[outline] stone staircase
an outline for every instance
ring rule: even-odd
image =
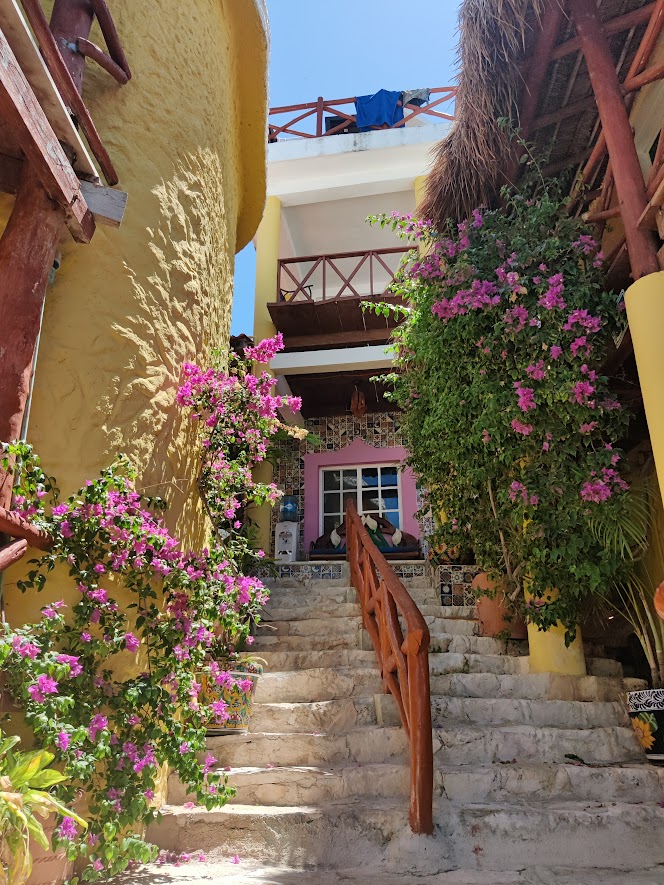
[[[664,842],[664,770],[647,764],[623,709],[624,684],[618,663],[589,657],[589,676],[583,678],[527,674],[526,644],[479,637],[471,607],[442,608],[435,590],[422,577],[404,581],[429,624],[432,637],[430,661],[435,764],[434,806],[435,838],[412,836],[408,826],[408,745],[391,697],[383,694],[375,657],[362,626],[355,591],[344,580],[281,580],[275,584],[255,650],[268,661],[268,671],[259,681],[250,735],[210,738],[208,746],[237,788],[237,799],[218,812],[191,806],[177,778],[171,777],[163,820],[148,835],[162,847],[178,851],[203,850],[229,882],[430,882],[488,885],[499,883],[664,883]],[[243,859],[243,872],[225,865],[233,854]]]

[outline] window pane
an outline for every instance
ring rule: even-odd
[[[354,468],[352,471],[344,470],[343,473],[343,490],[348,491],[357,489],[357,472]]]
[[[364,514],[371,512],[379,512],[379,498],[377,494],[372,492],[364,491],[362,494],[362,510]]]
[[[376,487],[378,484],[378,468],[362,468],[362,487]]]
[[[399,528],[400,526],[399,514],[398,511],[388,511],[383,514],[386,519],[396,528]]]
[[[350,501],[357,507],[357,498],[354,492],[350,494],[345,492],[342,495],[343,508],[342,508],[344,516],[347,506],[347,502]]]
[[[340,523],[340,520],[338,516],[325,516],[323,524],[323,533],[326,534],[330,532],[334,529],[339,527]]]
[[[333,514],[339,514],[341,511],[341,495],[337,492],[326,492],[324,495],[324,513]]]
[[[397,486],[397,479],[398,469],[395,465],[381,468],[381,484],[383,487],[388,486]]]
[[[398,494],[396,489],[390,489],[388,490],[382,490],[382,505],[384,510],[398,510]]]
[[[340,471],[325,470],[323,473],[323,482],[324,490],[338,490],[340,487]]]

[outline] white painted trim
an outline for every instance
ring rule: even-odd
[[[349,371],[364,369],[387,369],[393,364],[394,354],[390,345],[371,345],[359,347],[305,351],[278,354],[271,360],[270,367],[276,375],[312,374],[320,372]]]

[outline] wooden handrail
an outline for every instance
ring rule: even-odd
[[[410,746],[410,825],[415,834],[433,834],[433,753],[428,651],[430,638],[428,627],[420,611],[393,569],[374,543],[362,523],[352,501],[348,500],[346,506],[347,557],[350,565],[351,580],[360,598],[363,625],[369,634],[378,658],[385,690],[394,696]]]
[[[0,507],[0,533],[6,534],[15,539],[26,539],[32,547],[45,551],[49,550],[53,547],[54,541],[53,537],[46,531],[38,528],[20,516],[15,512]]]

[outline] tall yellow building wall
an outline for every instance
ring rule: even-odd
[[[98,227],[92,243],[86,246],[63,240],[61,269],[47,295],[28,434],[48,473],[55,475],[64,495],[69,495],[123,451],[139,468],[139,487],[167,498],[171,504],[168,521],[186,545],[201,543],[205,529],[195,487],[197,456],[192,429],[174,402],[183,361],[205,360],[211,348],[227,344],[230,326],[234,254],[251,239],[260,221],[265,193],[267,23],[262,0],[114,0],[112,11],[134,77],[123,88],[88,60],[83,95],[119,174],[119,187],[129,193],[126,215],[120,230]],[[5,574],[4,599],[9,620],[30,620],[46,600],[20,596],[14,582],[26,568],[22,564]],[[92,39],[103,46],[103,37],[93,29]]]

